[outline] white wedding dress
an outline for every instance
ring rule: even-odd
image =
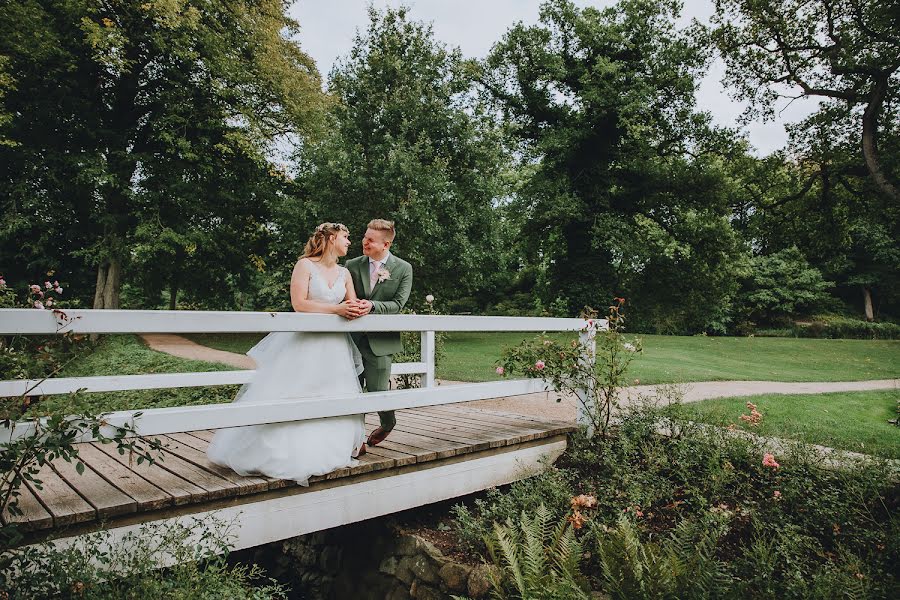
[[[275,478],[296,480],[300,485],[307,485],[310,476],[326,474],[336,469],[350,466],[365,438],[364,414],[232,428],[217,431],[207,450],[208,457],[214,463],[229,467],[241,475],[261,474]],[[242,388],[233,402],[245,404],[275,401],[299,401],[317,399],[323,396],[358,393],[362,391],[357,376],[362,370],[361,357],[349,335],[344,333],[314,333],[278,332],[269,334],[247,353],[258,363],[253,379]],[[313,301],[338,305],[345,297],[345,279],[350,273],[343,267],[331,288],[316,264],[312,265],[308,296]]]

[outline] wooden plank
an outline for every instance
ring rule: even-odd
[[[467,427],[477,428],[486,431],[493,431],[508,436],[509,443],[520,443],[552,435],[559,430],[546,428],[533,423],[527,423],[528,426],[522,426],[526,423],[491,422],[482,420],[474,420],[455,413],[451,414],[445,413],[430,413],[423,411],[412,414],[412,418],[425,418],[437,423],[465,423]]]
[[[458,434],[489,442],[491,447],[497,447],[529,441],[538,437],[544,437],[544,430],[538,429],[530,429],[494,426],[455,421],[448,419],[436,419],[421,415],[406,413],[402,420],[420,429]]]
[[[228,503],[224,506],[200,507],[190,514],[161,515],[155,522],[164,527],[176,523],[190,527],[195,518],[204,516],[214,510],[219,519],[235,524],[234,549],[244,549],[330,528],[377,517],[503,485],[543,470],[565,450],[566,437],[559,436],[550,439],[509,448],[485,451],[474,456],[458,457],[425,469],[406,469],[401,473],[387,477],[374,473],[362,476],[351,485],[313,486],[301,493],[291,489],[264,494],[260,501],[245,503]],[[111,529],[113,542],[140,530],[140,523]],[[53,543],[62,548],[77,541],[77,537],[59,538]]]
[[[151,465],[147,463],[137,464],[136,460],[130,461],[127,455],[119,455],[114,447],[109,449],[108,445],[94,444],[96,448],[170,495],[174,504],[179,505],[207,500],[209,495],[206,490],[160,466],[164,461],[157,462]]]
[[[111,484],[92,469],[84,459],[80,461],[86,466],[80,475],[77,471],[76,466],[78,458],[70,462],[59,460],[54,461],[53,466],[57,473],[95,509],[97,518],[102,519],[117,515],[136,512],[138,503],[132,498]]]
[[[505,445],[505,437],[484,432],[480,434],[467,433],[447,427],[446,428],[425,423],[419,423],[411,419],[404,421],[398,420],[397,424],[391,433],[401,431],[423,436],[437,440],[441,440],[471,447],[471,451],[478,451],[493,447]],[[374,415],[369,415],[366,420],[371,424],[378,424],[378,417]]]
[[[204,469],[164,448],[163,452],[164,460],[158,462],[156,466],[192,483],[206,491],[209,500],[234,496],[238,494],[240,486],[225,478]],[[169,441],[165,440],[163,448]]]
[[[422,412],[431,412],[435,414],[450,414],[480,422],[504,424],[527,427],[539,427],[546,430],[565,429],[573,430],[577,429],[577,425],[560,421],[538,419],[531,416],[514,413],[506,413],[466,407],[462,405],[454,405],[452,406],[436,406],[422,407]]]
[[[64,480],[56,473],[50,465],[46,464],[41,468],[36,477],[41,483],[41,490],[32,482],[26,483],[53,517],[54,528],[96,519],[96,510],[88,503]]]
[[[187,434],[173,434],[165,437],[164,445],[167,452],[171,453],[205,471],[234,484],[237,495],[261,492],[269,489],[269,480],[256,476],[242,476],[236,473],[232,469],[214,463],[208,459],[205,451],[200,451],[182,441],[180,436],[184,437]]]
[[[24,513],[20,515],[14,515],[10,514],[7,507],[2,516],[3,523],[18,523],[22,530],[28,531],[31,530],[51,528],[53,525],[53,517],[40,502],[31,489],[24,485],[19,488],[18,504],[18,508]]]
[[[171,495],[140,476],[134,471],[95,447],[94,444],[80,444],[79,449],[79,454],[83,461],[111,484],[121,490],[135,501],[137,510],[142,511],[156,510],[173,504],[174,500]]]

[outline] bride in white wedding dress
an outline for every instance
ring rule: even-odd
[[[214,463],[231,468],[241,475],[261,474],[282,479],[292,479],[305,486],[311,476],[325,474],[352,464],[353,458],[365,452],[364,414],[231,428],[217,431],[207,450],[208,457]],[[361,393],[358,375],[362,370],[361,358],[349,335],[344,333],[275,332],[268,335],[247,353],[258,363],[253,379],[241,389],[234,402],[245,404],[275,401],[313,400],[325,395]],[[294,268],[291,280],[291,301],[295,311],[336,314],[351,319],[359,315],[360,307],[348,271],[337,263],[338,257],[345,256],[350,245],[349,232],[343,224],[322,223],[310,238],[302,256]]]

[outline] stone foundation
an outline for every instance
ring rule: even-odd
[[[357,524],[298,537],[257,549],[253,559],[267,567],[269,574],[292,587],[290,598],[313,600],[449,600],[453,594],[476,599],[487,598],[491,587],[489,566],[464,564],[451,560],[427,540],[412,534],[399,534],[383,521]]]

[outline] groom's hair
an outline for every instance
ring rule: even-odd
[[[393,242],[395,235],[395,227],[393,221],[382,219],[373,219],[368,223],[367,228],[385,232],[385,236],[388,241]]]

